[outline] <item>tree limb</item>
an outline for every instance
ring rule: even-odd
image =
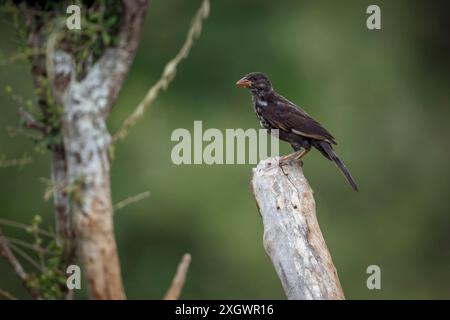
[[[7,291],[0,288],[0,296],[2,296],[7,299],[10,300],[18,300],[17,298]]]
[[[179,299],[182,290],[185,282],[187,273],[190,265],[191,259],[191,255],[187,252],[182,258],[177,268],[177,270],[170,287],[164,296],[163,300],[175,300]]]
[[[139,42],[146,10],[150,0],[123,0],[123,4],[124,10],[122,18],[122,23],[120,29],[118,46],[114,48],[116,57],[115,60],[120,63],[112,66],[110,75],[114,80],[110,85],[108,100],[111,101],[115,101],[125,78],[136,54]],[[108,112],[109,112],[112,106],[111,102]]]
[[[30,129],[34,129],[44,134],[48,134],[50,129],[43,124],[37,121],[33,115],[28,112],[22,107],[20,107],[18,113],[22,120],[25,126]]]
[[[130,128],[143,116],[146,111],[156,99],[160,91],[166,90],[175,77],[178,65],[181,61],[187,57],[195,41],[201,33],[203,20],[207,18],[209,14],[209,0],[203,0],[202,4],[193,19],[185,41],[179,52],[177,54],[174,59],[168,62],[165,67],[163,73],[160,78],[149,90],[144,98],[139,104],[130,116],[127,117],[117,132],[114,134],[112,142],[114,143],[125,138]]]
[[[24,286],[30,293],[34,299],[41,299],[39,292],[33,289],[28,286],[28,275],[19,261],[15,256],[10,247],[8,239],[6,238],[0,230],[0,253],[12,267],[16,275],[22,282]]]
[[[312,190],[303,174],[302,169],[295,162],[279,168],[277,158],[270,158],[261,162],[253,170],[251,185],[264,225],[264,236],[263,240],[265,249],[272,261],[288,299],[345,299],[333,262],[322,235],[315,213],[315,203]]]
[[[9,242],[7,238],[0,232],[0,247],[2,256],[6,259],[11,266],[12,266],[15,273],[22,281],[26,281],[27,279],[27,275],[23,268],[21,264],[15,256],[9,246]]]
[[[139,202],[140,201],[150,196],[150,192],[146,191],[147,192],[140,193],[136,195],[132,196],[129,197],[119,202],[114,205],[114,210],[116,211],[120,210],[133,203]]]

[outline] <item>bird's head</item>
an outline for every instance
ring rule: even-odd
[[[256,93],[259,92],[268,92],[272,90],[272,87],[270,81],[267,76],[263,73],[257,72],[253,72],[255,73],[250,73],[245,76],[238,81],[237,81],[236,85],[240,87],[247,88]]]

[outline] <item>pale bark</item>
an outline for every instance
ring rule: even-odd
[[[84,265],[83,272],[88,282],[91,299],[121,299],[125,298],[121,277],[119,262],[113,227],[113,214],[110,187],[108,149],[110,141],[110,136],[106,127],[105,118],[102,114],[101,101],[107,101],[104,95],[108,93],[98,81],[107,79],[92,79],[93,88],[83,82],[72,84],[69,94],[64,100],[64,108],[63,131],[68,171],[68,178],[72,191],[72,203],[75,234],[79,255]],[[85,81],[90,79],[90,73]],[[98,100],[93,97],[98,94]]]
[[[185,283],[187,274],[191,261],[191,254],[186,253],[182,258],[177,268],[177,270],[170,287],[166,293],[163,299],[166,300],[178,300],[180,296]]]
[[[62,123],[67,174],[67,189],[70,190],[75,237],[77,241],[78,254],[83,264],[83,273],[87,281],[90,297],[94,299],[126,299],[122,282],[120,266],[114,234],[113,219],[113,208],[111,199],[109,150],[111,138],[106,125],[106,119],[117,96],[118,92],[134,58],[147,5],[146,0],[134,1],[124,0],[122,23],[117,47],[107,48],[98,61],[88,69],[84,78],[78,81],[75,74],[73,57],[68,53],[57,48],[58,34],[50,36],[47,46],[47,73],[52,84],[55,95],[64,107],[64,113]]]
[[[322,235],[316,216],[313,192],[305,177],[299,164],[293,163],[280,168],[276,158],[270,158],[259,163],[257,167],[253,169],[251,184],[264,225],[264,248],[272,261],[288,299],[345,299],[332,259]]]

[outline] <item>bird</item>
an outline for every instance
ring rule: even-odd
[[[283,141],[288,142],[294,150],[294,153],[280,158],[279,163],[281,167],[294,159],[302,163],[302,158],[314,147],[326,158],[334,163],[343,174],[353,190],[358,191],[358,186],[346,166],[333,149],[333,145],[337,145],[336,139],[325,128],[302,109],[276,92],[275,92],[267,75],[260,72],[251,72],[236,82],[236,86],[249,89],[252,96],[253,108],[260,122],[261,127],[267,130],[270,135],[272,130],[278,130],[278,138]]]

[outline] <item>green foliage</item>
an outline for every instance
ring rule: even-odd
[[[86,73],[88,66],[94,63],[103,53],[106,47],[117,45],[120,17],[122,8],[120,2],[108,0],[102,0],[95,2],[88,6],[84,5],[78,1],[78,3],[83,9],[81,12],[82,29],[78,30],[64,31],[64,36],[61,41],[73,55],[75,59],[77,75],[78,79],[82,79]]]
[[[0,6],[0,12],[4,15],[9,17],[9,23],[12,27],[13,32],[15,33],[15,37],[18,48],[16,49],[20,52],[26,51],[26,42],[27,32],[25,26],[23,13],[21,12],[19,7],[11,0],[5,0]]]
[[[65,25],[66,14],[65,13],[66,3],[49,1],[42,5],[29,5],[35,18],[27,29],[23,20],[23,12],[9,0],[1,7],[3,12],[10,17],[13,28],[17,33],[17,38],[20,43],[18,53],[12,57],[1,60],[0,64],[6,65],[11,62],[24,59],[32,60],[39,59],[46,60],[46,41],[42,42],[42,47],[32,48],[26,46],[27,34],[39,25],[41,35],[45,40],[54,32],[62,33],[58,45],[74,56],[77,78],[82,79],[85,75],[87,70],[103,53],[106,47],[117,45],[120,19],[122,8],[120,2],[109,0],[91,2],[79,1],[73,2],[82,8],[81,12],[82,30],[66,30]],[[5,87],[5,92],[18,106],[23,108],[32,115],[34,119],[45,127],[46,131],[31,134],[23,127],[9,129],[14,134],[22,134],[32,139],[35,143],[35,151],[44,154],[46,150],[63,144],[61,132],[61,121],[63,113],[63,107],[56,102],[48,77],[45,73],[35,78],[35,99],[26,99],[15,93],[11,85]]]
[[[46,132],[32,130],[28,130],[26,123],[22,118],[19,118],[20,122],[20,127],[9,127],[8,130],[11,136],[20,135],[27,137],[35,143],[35,152],[43,154],[47,150],[53,146],[62,144],[62,137],[60,133],[62,111],[62,107],[55,103],[47,78],[39,77],[35,90],[36,96],[46,96],[46,102],[41,102],[46,104],[45,113],[43,111],[32,99],[27,99],[16,93],[10,84],[6,86],[4,92],[19,108],[23,108],[36,122],[46,128]]]
[[[83,187],[85,183],[85,177],[81,176],[74,180],[74,182],[70,184],[66,184],[67,182],[63,185],[55,185],[53,181],[49,179],[41,178],[40,180],[46,185],[46,189],[44,193],[44,199],[49,200],[53,195],[55,191],[67,193],[72,203],[77,203],[75,204],[81,205],[83,200],[80,192]]]
[[[114,159],[115,155],[115,146],[112,142],[108,147],[108,156],[111,163]]]
[[[28,287],[35,289],[41,294],[44,299],[62,299],[67,288],[66,285],[65,266],[62,260],[63,248],[63,244],[58,242],[55,238],[48,240],[42,237],[39,231],[41,228],[42,219],[40,215],[35,215],[30,226],[26,229],[27,233],[31,234],[34,239],[33,245],[36,249],[36,254],[39,261],[40,269],[41,273],[31,273],[27,282]]]
[[[4,226],[14,227],[22,229],[33,239],[30,242],[10,237],[6,237],[9,241],[9,246],[20,262],[25,269],[28,266],[30,270],[25,270],[27,277],[25,281],[25,286],[40,294],[45,299],[62,299],[67,291],[65,271],[67,267],[67,263],[63,258],[64,243],[62,239],[57,239],[55,234],[50,228],[48,231],[41,228],[42,218],[40,215],[35,215],[32,220],[30,225],[23,224],[13,221],[0,219],[0,224]]]
[[[17,158],[10,159],[9,160],[5,154],[0,154],[0,168],[7,168],[15,166],[17,166],[21,169],[26,165],[31,163],[32,161],[31,157],[29,157],[27,153],[24,153],[21,157]]]

